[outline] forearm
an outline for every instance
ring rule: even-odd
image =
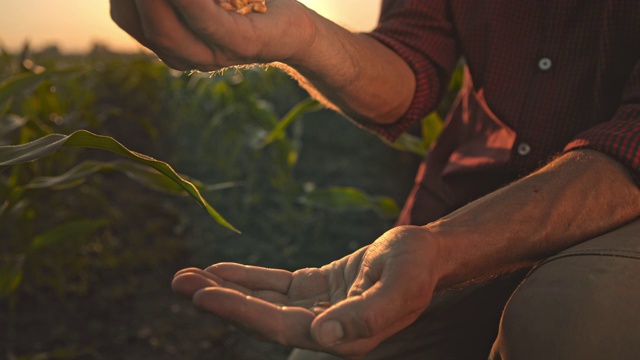
[[[627,169],[614,160],[600,153],[589,150],[577,150],[564,155],[537,172],[509,186],[484,197],[425,227],[438,243],[438,289],[476,279],[486,279],[520,267],[531,266],[542,259],[566,248],[613,229],[640,216],[640,190],[633,181]]]
[[[306,50],[287,60],[286,64],[275,64],[292,74],[315,97],[321,100],[329,107],[342,112],[351,118],[368,120],[379,123],[391,123],[403,115],[409,106],[414,95],[415,87],[414,75],[408,64],[395,53],[368,35],[352,33],[311,11],[317,31],[311,46]]]

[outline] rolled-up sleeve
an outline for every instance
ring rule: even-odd
[[[459,57],[459,53],[453,34],[452,25],[445,1],[438,1],[384,0],[378,27],[369,35],[394,51],[412,68],[416,79],[416,87],[413,100],[405,114],[393,124],[382,125],[371,122],[359,122],[364,127],[391,141],[395,139],[413,123],[420,120],[437,107],[447,85],[450,76]]]
[[[579,134],[565,147],[565,151],[588,148],[602,152],[616,159],[631,169],[637,184],[640,184],[640,61],[638,61],[625,88],[621,104],[611,120],[590,128]]]

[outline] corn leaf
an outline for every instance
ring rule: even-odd
[[[425,117],[421,122],[422,136],[425,149],[427,149],[436,141],[443,129],[443,122],[439,114],[434,111]]]
[[[426,156],[427,152],[427,148],[422,138],[406,133],[402,133],[393,143],[383,139],[388,145],[396,149],[401,151],[413,153],[418,155],[422,157]]]
[[[111,171],[121,172],[131,179],[136,181],[154,190],[167,193],[174,195],[186,195],[186,192],[178,184],[151,167],[124,160],[109,162],[86,161],[77,165],[60,175],[56,176],[42,176],[33,178],[29,183],[23,186],[25,189],[48,188],[66,188],[89,176],[98,172]],[[191,181],[199,188],[205,186],[195,181]],[[186,178],[182,174],[181,177]]]
[[[289,125],[294,121],[300,118],[306,113],[316,111],[322,108],[322,105],[316,100],[308,99],[299,103],[287,113],[265,137],[257,146],[259,149],[267,146],[277,140],[285,137],[285,132]]]
[[[11,97],[3,102],[0,102],[0,115],[4,115],[4,114],[8,113],[13,103]]]
[[[327,209],[334,211],[363,210],[373,210],[384,216],[393,217],[399,215],[399,208],[394,200],[385,196],[372,196],[360,190],[350,187],[333,187],[326,189],[320,189],[314,190],[304,196],[301,200],[302,202],[310,205]]]
[[[144,165],[128,161],[116,161],[118,162],[113,162],[108,165],[108,170],[117,171],[121,172],[131,179],[154,190],[175,195],[186,195],[185,191],[177,182],[173,181],[168,177],[164,175],[154,168]],[[192,179],[188,179],[198,190],[205,186],[199,182]],[[187,179],[185,175],[179,174],[182,179]]]
[[[0,147],[0,171],[9,166],[28,162],[39,159],[54,152],[63,145],[68,136],[57,134],[53,134],[38,139],[34,141],[25,144],[5,146]]]
[[[22,280],[23,274],[24,262],[25,258],[23,254],[18,256],[6,257],[2,257],[0,263],[0,299],[1,299],[13,293],[18,287]]]
[[[56,176],[41,176],[33,178],[31,181],[22,187],[26,189],[57,188],[67,188],[88,176],[89,176],[108,167],[108,164],[100,162],[89,161],[85,161],[72,168],[63,174]]]
[[[423,157],[427,155],[430,146],[436,141],[443,129],[443,122],[439,114],[434,111],[427,115],[421,122],[421,137],[406,133],[402,133],[393,143],[383,139],[388,145],[398,150],[413,153]]]
[[[151,167],[175,183],[199,203],[215,221],[229,229],[238,233],[240,232],[221,216],[202,196],[196,186],[176,173],[167,163],[154,159],[146,155],[129,150],[113,138],[94,134],[85,130],[79,130],[69,135],[53,134],[22,145],[6,146],[0,146],[0,171],[4,167],[36,160],[55,152],[61,147],[84,147],[101,149],[115,153],[134,161]]]
[[[375,197],[371,200],[376,204],[375,210],[387,217],[397,217],[400,213],[400,209],[397,203],[392,198],[385,196],[381,196],[379,197]]]
[[[63,75],[78,71],[77,69],[68,69],[64,70],[46,71],[38,74],[29,72],[22,73],[15,75],[3,80],[0,84],[0,108],[4,108],[11,98],[17,94],[21,94],[26,92],[38,85],[43,81],[57,75]]]

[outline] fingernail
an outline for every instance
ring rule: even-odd
[[[319,331],[318,336],[318,340],[321,345],[326,346],[332,346],[341,340],[344,336],[344,331],[342,325],[337,321],[333,320],[329,320],[321,325]]]

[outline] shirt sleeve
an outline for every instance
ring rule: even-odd
[[[440,101],[448,84],[448,80],[452,73],[459,57],[459,52],[453,34],[453,28],[445,1],[383,0],[381,15],[377,28],[369,35],[394,51],[412,68],[416,79],[416,88],[414,96],[409,108],[403,116],[392,124],[383,125],[364,121],[359,121],[360,125],[391,141],[396,138],[411,125],[425,116],[436,108]]]
[[[640,185],[640,61],[638,61],[628,81],[624,91],[621,105],[611,120],[590,128],[579,134],[565,147],[565,151],[588,148],[602,152],[618,160],[630,169],[637,184]]]

